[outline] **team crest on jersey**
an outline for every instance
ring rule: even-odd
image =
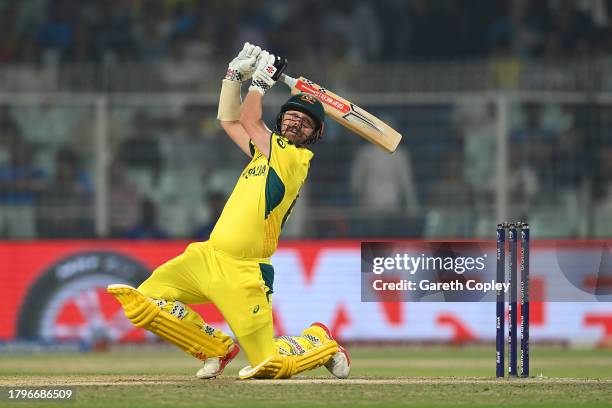
[[[286,139],[282,137],[278,137],[277,139],[277,143],[279,146],[280,147],[284,149],[285,148],[287,143]]]
[[[301,94],[300,96],[300,100],[301,100],[312,105],[316,103],[316,98],[313,96],[309,94]]]

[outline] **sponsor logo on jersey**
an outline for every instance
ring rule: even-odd
[[[242,177],[246,179],[253,177],[261,176],[266,174],[267,166],[266,164],[261,164],[245,169],[243,172],[241,176]]]

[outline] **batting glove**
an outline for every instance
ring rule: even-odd
[[[288,63],[286,59],[275,56],[266,51],[262,51],[257,60],[257,64],[249,90],[255,90],[261,93],[262,95],[274,85],[286,68]]]
[[[228,80],[241,82],[251,78],[255,69],[257,58],[262,51],[260,47],[246,42],[236,58],[233,59],[229,64],[225,79]]]

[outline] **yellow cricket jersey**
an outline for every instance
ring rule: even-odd
[[[298,148],[282,136],[272,133],[270,144],[270,157],[266,158],[251,141],[249,147],[253,158],[243,171],[212,232],[209,240],[215,248],[230,255],[241,258],[270,258],[276,249],[282,228],[297,199],[299,191],[306,178],[313,153],[305,148]]]

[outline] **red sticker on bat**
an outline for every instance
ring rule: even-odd
[[[311,85],[303,81],[299,80],[296,85],[296,88],[302,92],[308,93],[313,95],[323,103],[343,113],[348,113],[350,110],[350,106],[343,102],[331,96]]]

